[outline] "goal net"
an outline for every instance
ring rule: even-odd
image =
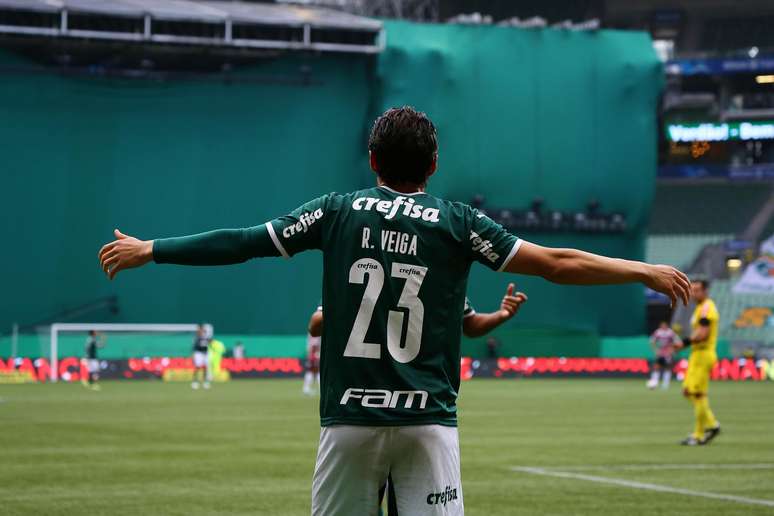
[[[148,357],[171,357],[190,356],[193,338],[199,326],[198,324],[127,324],[77,323],[53,323],[50,328],[50,381],[55,382],[59,380],[60,360],[63,357],[82,359],[85,355],[85,345],[90,331],[96,331],[101,347],[98,353],[99,359],[122,359]],[[205,323],[204,328],[209,336],[213,336],[213,327]]]

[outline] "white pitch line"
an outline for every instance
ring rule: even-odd
[[[563,471],[599,471],[622,470],[626,471],[673,470],[763,470],[774,469],[774,463],[756,463],[724,464],[678,464],[640,464],[618,465],[576,465],[558,466],[538,468],[548,471],[560,470]]]
[[[592,475],[562,471],[550,471],[545,469],[532,467],[511,467],[512,471],[532,474],[537,475],[580,480],[615,485],[637,489],[671,493],[689,496],[700,497],[770,507],[774,507],[774,500],[759,499],[723,494],[685,489],[662,485],[638,482],[614,478],[603,477]]]

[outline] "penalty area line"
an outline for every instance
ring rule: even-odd
[[[774,500],[760,499],[724,494],[686,489],[662,485],[646,483],[614,478],[563,471],[556,471],[533,467],[511,467],[511,471],[536,475],[579,480],[614,485],[636,489],[669,493],[741,503],[746,504],[774,507]]]

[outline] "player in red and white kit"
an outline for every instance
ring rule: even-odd
[[[673,359],[675,352],[675,345],[681,342],[679,336],[671,329],[666,321],[662,321],[659,326],[651,336],[650,341],[656,355],[656,359],[654,363],[650,378],[646,385],[650,389],[655,389],[659,383],[659,376],[661,376],[661,385],[662,389],[668,389],[672,374]]]
[[[317,309],[312,315],[309,322],[307,337],[307,358],[305,362],[305,369],[303,388],[304,395],[313,395],[315,392],[314,385],[316,381],[319,387],[320,378],[319,367],[320,362],[321,342],[322,305],[318,305]]]

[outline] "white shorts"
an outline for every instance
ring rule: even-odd
[[[379,491],[390,474],[400,516],[451,515],[464,515],[457,428],[437,425],[386,427],[338,425],[322,428],[313,483],[312,516],[353,516],[376,515],[378,508]]]
[[[89,373],[98,373],[100,369],[99,362],[99,360],[95,359],[87,359],[87,369]]]
[[[202,368],[207,366],[207,353],[197,351],[193,353],[193,362],[194,368]]]

